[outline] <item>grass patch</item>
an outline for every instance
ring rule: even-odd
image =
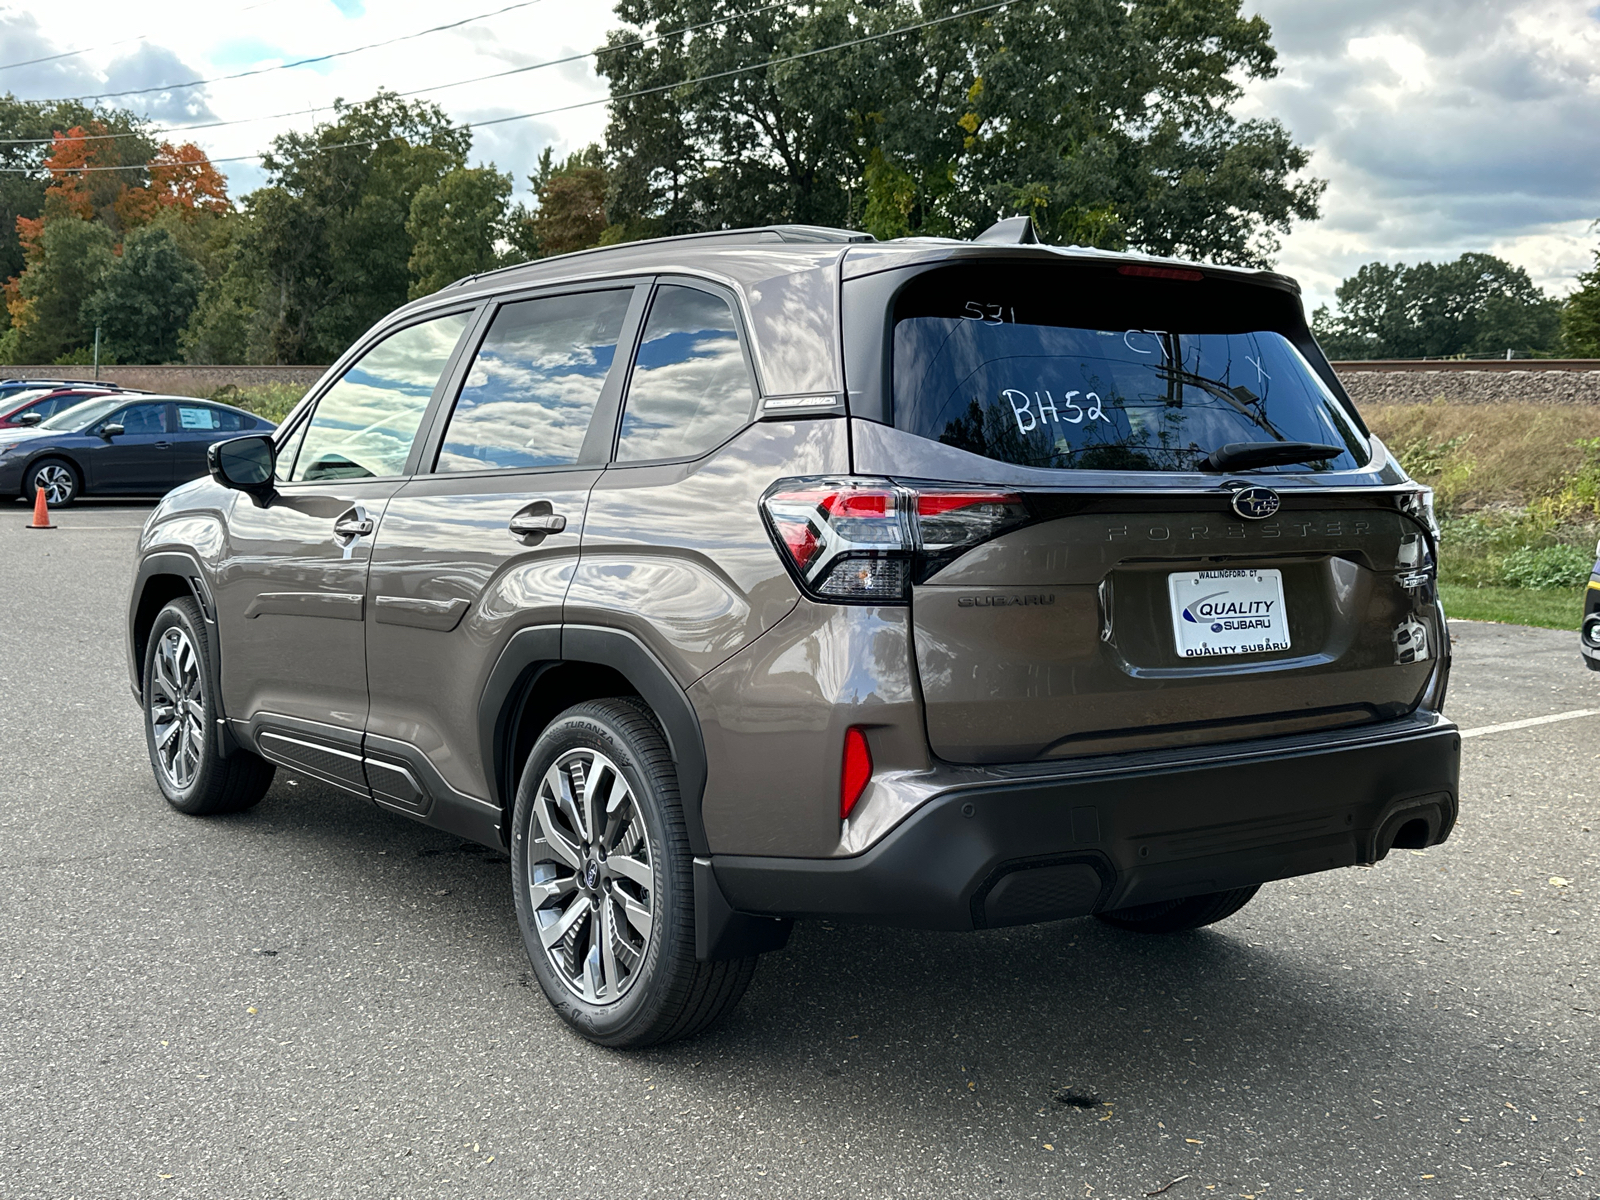
[[[1496,507],[1524,507],[1562,495],[1594,460],[1594,451],[1582,443],[1600,437],[1600,406],[1523,403],[1475,405],[1437,401],[1430,404],[1376,405],[1362,408],[1363,418],[1415,478],[1436,488],[1438,507],[1455,515]],[[1569,497],[1574,508],[1593,498],[1586,495]]]
[[[1489,621],[1573,631],[1579,630],[1585,588],[1534,589],[1497,586],[1478,587],[1447,583],[1440,583],[1439,589],[1447,615],[1455,619]]]

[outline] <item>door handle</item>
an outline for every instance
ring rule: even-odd
[[[519,513],[511,518],[507,526],[513,534],[519,537],[560,533],[565,530],[567,523],[565,516],[558,514],[541,514]]]
[[[163,449],[170,448],[172,444],[168,441],[159,441],[153,444],[154,448]]]
[[[334,524],[334,532],[336,537],[352,539],[372,534],[375,527],[374,523],[361,506],[354,506],[337,518]]]

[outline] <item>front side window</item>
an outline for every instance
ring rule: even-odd
[[[893,340],[893,421],[901,429],[1002,462],[1037,468],[1192,472],[1210,454],[1227,444],[1297,442],[1344,447],[1328,458],[1267,468],[1295,472],[1354,469],[1367,460],[1367,446],[1352,419],[1289,339],[1272,329],[1252,328],[1249,311],[1235,315],[1199,299],[1188,308],[1153,288],[1149,308],[1140,308],[1138,288],[1121,281],[1115,304],[1097,308],[1087,287],[1060,273],[1053,283],[1020,272],[1017,278],[936,272],[907,289],[897,306]]]
[[[617,451],[617,461],[639,461],[697,456],[719,445],[749,421],[754,392],[738,339],[737,327],[730,305],[719,296],[693,288],[669,284],[658,289],[650,309],[631,376]]]
[[[295,466],[300,446],[304,439],[309,421],[302,420],[295,427],[277,446],[275,458],[275,481],[279,484],[288,482]]]
[[[165,433],[165,403],[145,404],[133,405],[115,412],[106,420],[105,424],[121,424],[125,435],[141,435]]]
[[[389,477],[402,473],[423,415],[454,350],[471,317],[460,312],[403,328],[372,347],[321,397],[310,420],[293,467],[291,481]]]
[[[622,289],[534,299],[507,304],[498,310],[472,366],[450,418],[436,468],[440,472],[563,466],[576,462],[612,362],[633,289]]]

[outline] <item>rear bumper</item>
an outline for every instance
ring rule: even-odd
[[[836,860],[714,855],[710,864],[727,903],[737,911],[776,917],[827,917],[875,924],[956,930],[1030,923],[1229,889],[1382,859],[1392,847],[1436,845],[1448,836],[1457,814],[1460,737],[1455,725],[1436,716],[1418,716],[1355,736],[1260,744],[1203,760],[967,785],[937,795],[862,856]]]

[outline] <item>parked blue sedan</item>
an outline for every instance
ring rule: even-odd
[[[276,426],[245,411],[230,406],[184,397],[122,394],[88,399],[27,429],[0,431],[0,495],[19,495],[32,502],[36,490],[42,489],[51,507],[68,504],[82,495],[157,495],[207,473],[206,454],[209,445],[247,432],[268,432]]]

